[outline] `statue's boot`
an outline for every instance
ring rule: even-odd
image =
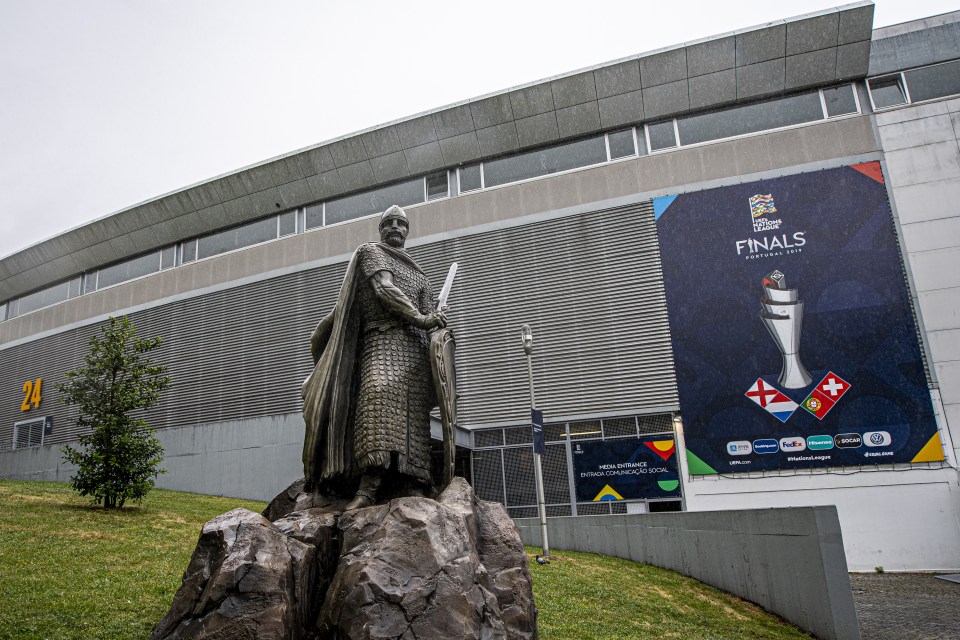
[[[381,475],[370,473],[366,473],[361,478],[360,485],[353,499],[346,505],[345,510],[348,511],[363,508],[372,505],[375,500],[377,491],[381,482]]]

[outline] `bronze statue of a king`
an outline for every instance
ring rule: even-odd
[[[453,338],[442,308],[438,310],[428,278],[404,248],[409,228],[405,212],[395,204],[383,213],[379,222],[380,242],[361,245],[351,257],[333,312],[321,319],[310,340],[315,368],[302,387],[306,428],[303,457],[306,490],[354,496],[347,509],[360,508],[375,503],[380,485],[388,482],[394,495],[424,495],[431,485],[430,410],[439,403],[444,427],[445,481],[449,481],[453,465],[453,429],[455,422],[455,376],[453,370]]]

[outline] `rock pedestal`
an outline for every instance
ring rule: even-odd
[[[207,522],[170,610],[153,631],[153,640],[243,638],[342,640],[536,639],[537,632],[528,561],[515,525],[500,504],[478,500],[465,480],[457,477],[437,500],[419,497],[399,498],[384,504],[343,513],[343,501],[304,492],[297,482],[274,499],[261,516],[240,508]]]

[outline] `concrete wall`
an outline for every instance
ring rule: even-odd
[[[851,571],[872,571],[877,565],[893,571],[942,570],[960,570],[960,489],[957,485],[957,473],[952,469],[912,469],[877,471],[866,468],[824,473],[803,472],[793,475],[755,477],[743,476],[697,476],[692,478],[683,470],[684,488],[687,507],[689,511],[757,509],[790,506],[834,505],[837,510],[844,535],[844,547],[847,565]]]
[[[875,116],[880,140],[885,153],[886,172],[921,318],[925,331],[928,354],[943,405],[941,425],[946,447],[952,451],[955,461],[960,441],[960,206],[960,98],[883,111]]]
[[[205,494],[269,501],[294,481],[303,476],[301,457],[303,444],[304,424],[301,414],[289,414],[246,420],[159,430],[157,435],[164,447],[165,455],[162,467],[168,471],[157,479],[156,487]],[[0,478],[67,482],[76,469],[61,460],[60,444],[0,453]]]
[[[799,508],[556,518],[547,520],[551,548],[599,553],[668,568],[756,603],[821,638],[860,639],[860,634],[844,554],[841,531],[836,509],[832,507]],[[536,519],[517,519],[525,545],[540,546],[540,530]]]

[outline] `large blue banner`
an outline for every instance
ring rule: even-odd
[[[572,447],[577,502],[590,502],[680,497],[678,468],[675,447],[675,442],[672,438],[664,440],[660,435],[658,439],[649,437],[623,438],[601,441],[573,441]]]
[[[857,165],[654,199],[689,468],[693,474],[943,460],[943,455],[933,413],[887,195],[879,162]]]

